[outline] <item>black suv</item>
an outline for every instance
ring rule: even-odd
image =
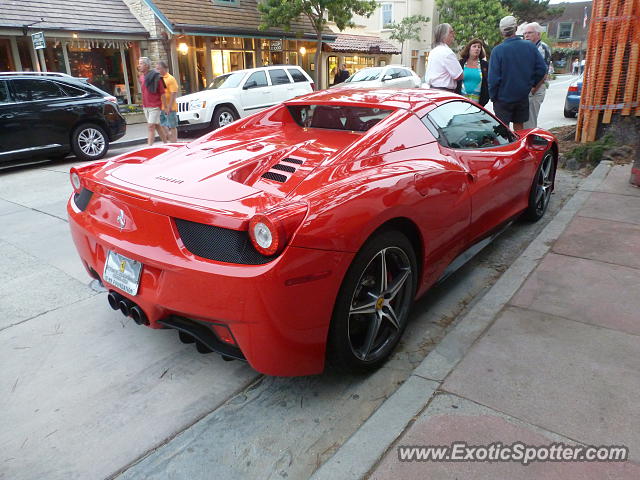
[[[126,121],[119,112],[116,99],[84,80],[59,73],[11,72],[0,74],[0,164],[9,161],[42,158],[62,158],[72,151],[81,160],[94,160],[102,158],[108,151],[109,143],[123,137],[126,131]]]

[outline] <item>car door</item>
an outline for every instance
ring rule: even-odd
[[[12,88],[16,102],[15,107],[16,120],[28,134],[24,140],[22,148],[30,148],[34,150],[41,150],[58,149],[69,143],[69,127],[68,120],[69,112],[66,111],[68,98],[55,82],[41,78],[11,79]]]
[[[294,97],[294,86],[284,68],[277,68],[275,69],[269,69],[268,71],[272,86],[271,89],[273,96],[274,103],[280,103]]]
[[[7,158],[16,150],[21,149],[26,140],[26,133],[24,130],[24,125],[19,121],[15,111],[15,101],[9,86],[9,80],[0,80],[0,159]]]
[[[293,81],[293,88],[294,96],[304,95],[304,94],[313,92],[312,81],[298,68],[288,68],[287,71]]]
[[[249,75],[241,88],[241,104],[246,113],[250,114],[274,104],[272,88],[269,84],[265,70],[258,70]]]
[[[441,105],[426,115],[435,128],[443,154],[455,157],[466,168],[471,179],[470,191],[472,202],[472,211],[470,229],[470,241],[475,241],[485,233],[501,224],[525,208],[535,168],[535,159],[529,152],[524,142],[489,113],[466,101],[454,101]]]

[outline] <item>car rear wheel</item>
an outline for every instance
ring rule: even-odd
[[[569,109],[568,110],[566,106],[564,108],[564,117],[567,118],[574,118],[576,115],[576,113]]]
[[[553,187],[555,176],[555,158],[552,151],[547,151],[544,156],[536,173],[532,187],[530,192],[528,208],[525,212],[525,217],[531,221],[537,221],[543,217],[548,207]]]
[[[108,138],[105,132],[100,126],[93,124],[85,124],[76,128],[72,136],[72,149],[74,153],[79,159],[86,160],[97,160],[105,156],[108,150],[109,146]]]
[[[212,119],[212,126],[216,129],[227,125],[238,119],[238,117],[232,109],[228,107],[220,106],[215,109]]]
[[[386,361],[399,341],[407,325],[410,310],[416,290],[417,274],[416,256],[412,246],[407,237],[397,231],[386,231],[374,237],[366,243],[356,256],[344,279],[335,305],[329,333],[327,349],[327,362],[329,366],[342,371],[360,372],[369,371],[379,367]]]

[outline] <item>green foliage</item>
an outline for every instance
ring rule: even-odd
[[[422,15],[414,15],[404,18],[398,23],[393,23],[388,25],[387,28],[391,29],[390,39],[398,40],[401,44],[401,52],[403,49],[405,41],[410,40],[420,40],[420,30],[422,26],[430,21],[430,18]]]
[[[378,5],[374,0],[266,0],[257,4],[261,19],[260,30],[265,30],[271,27],[280,27],[287,31],[291,31],[291,22],[303,15],[307,17],[313,26],[317,36],[317,44],[315,58],[316,68],[314,74],[316,82],[318,84],[319,61],[322,48],[322,32],[328,20],[336,23],[337,27],[341,30],[349,26],[353,26],[352,18],[353,14],[369,17]]]
[[[500,0],[505,9],[511,12],[518,19],[519,23],[525,22],[542,21],[546,21],[560,16],[564,11],[564,6],[549,6],[549,0]]]
[[[504,8],[499,0],[436,0],[437,6],[440,13],[440,22],[451,24],[456,34],[456,42],[462,46],[473,38],[479,38],[492,48],[502,40],[499,30],[499,20],[505,16],[509,15],[509,11]]]
[[[601,138],[593,142],[578,145],[569,152],[567,156],[575,158],[580,163],[586,165],[596,166],[601,160],[605,151],[615,146],[616,142],[611,134],[606,134]]]

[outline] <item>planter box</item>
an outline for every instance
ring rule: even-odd
[[[146,119],[144,113],[140,112],[141,113],[124,113],[122,114],[126,121],[127,125],[137,124],[142,123],[146,123]]]

